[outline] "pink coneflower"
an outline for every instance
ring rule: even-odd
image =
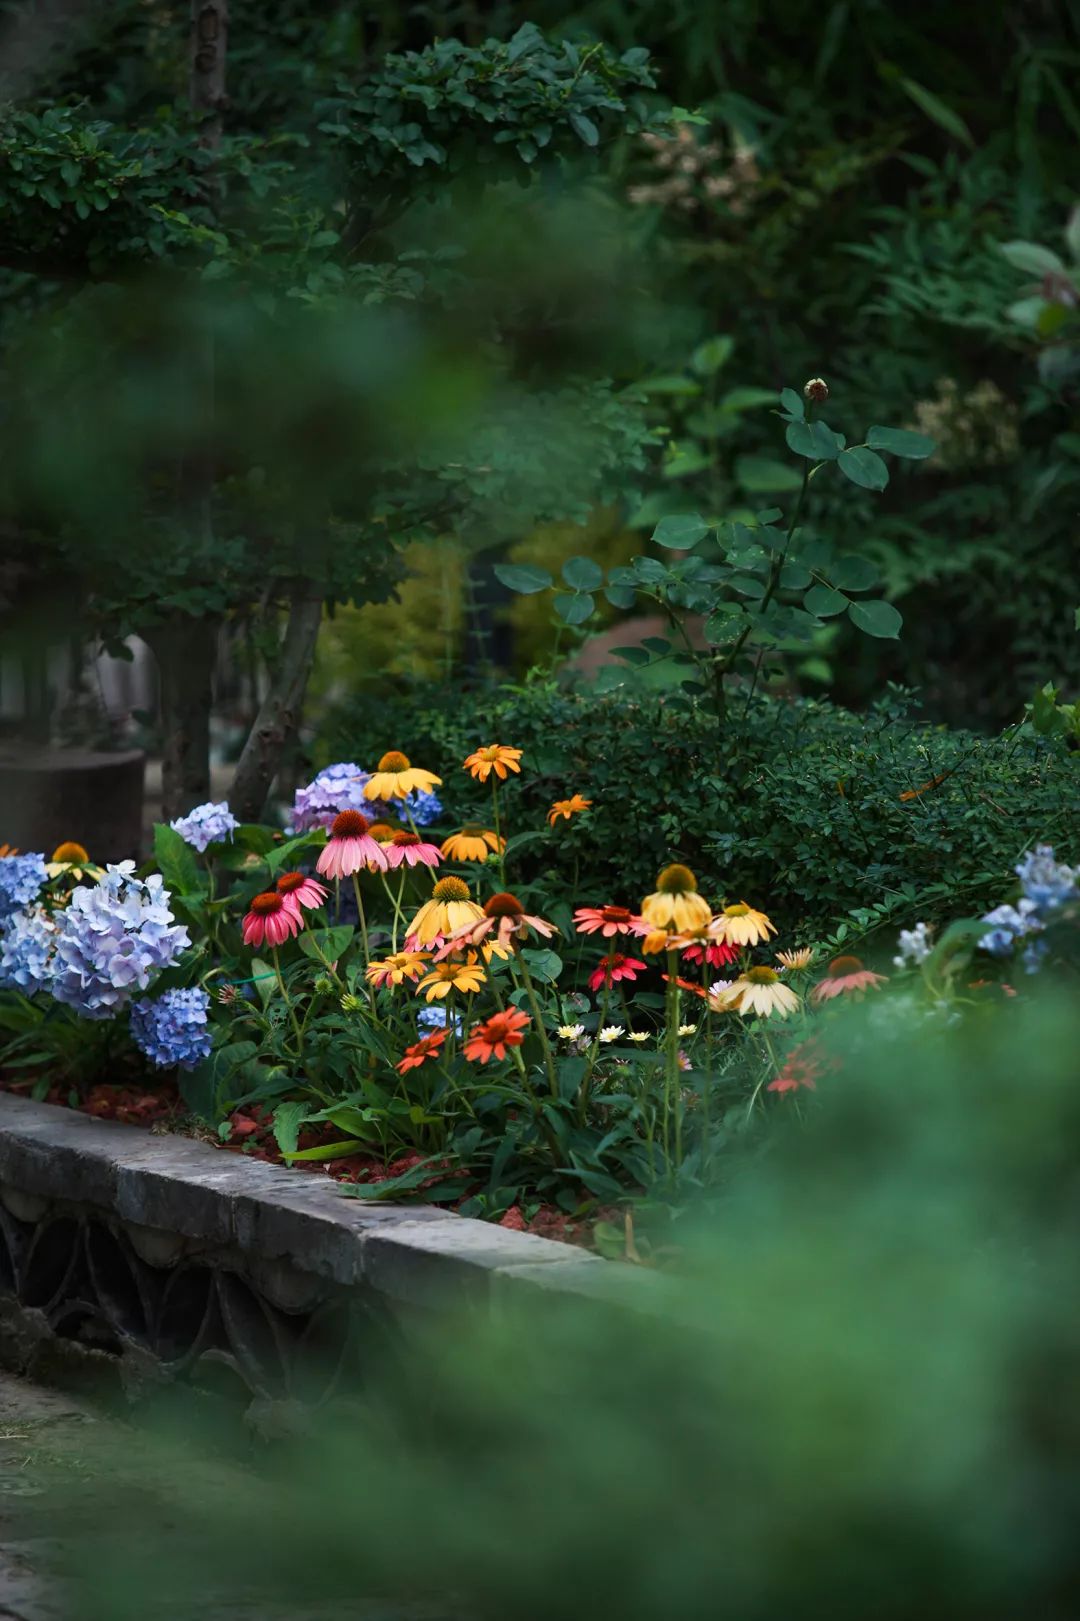
[[[293,871],[280,876],[277,881],[277,892],[289,903],[298,908],[316,909],[323,905],[329,893],[327,889],[315,879],[298,871]]]
[[[410,831],[397,831],[385,847],[385,854],[390,868],[396,868],[404,863],[413,866],[423,864],[432,867],[438,866],[441,859],[440,850],[436,846],[422,841],[419,835]]]
[[[276,948],[301,929],[300,909],[288,898],[274,890],[255,896],[242,924],[243,941],[245,945],[258,947],[267,944]]]
[[[611,905],[601,907],[583,907],[576,910],[573,917],[578,932],[589,935],[600,931],[605,939],[619,934],[630,934],[641,936],[649,932],[649,925],[627,908]]]
[[[635,980],[639,972],[646,970],[647,965],[642,961],[620,953],[613,953],[602,958],[598,966],[590,976],[588,983],[591,990],[595,991],[605,984],[608,988],[613,984],[623,980],[631,982]]]
[[[817,1090],[816,1081],[825,1073],[839,1067],[835,1059],[827,1058],[814,1039],[800,1043],[791,1050],[783,1067],[775,1079],[768,1084],[766,1090],[782,1094],[802,1089]]]
[[[547,939],[558,931],[554,925],[539,917],[525,913],[521,902],[511,894],[499,891],[485,903],[482,916],[447,937],[437,954],[437,961],[462,948],[481,946],[489,935],[494,934],[495,938],[491,943],[506,948],[513,939],[526,939],[531,931]]]
[[[337,815],[331,827],[328,841],[317,860],[317,871],[325,876],[338,879],[350,876],[367,866],[384,871],[389,865],[386,849],[370,836],[370,821],[359,812],[349,809]]]
[[[830,962],[828,975],[819,982],[811,993],[811,1000],[818,1004],[841,995],[858,994],[870,989],[874,989],[887,980],[887,976],[877,974],[865,968],[860,959],[850,955],[836,957]]]

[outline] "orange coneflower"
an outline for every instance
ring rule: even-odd
[[[505,780],[509,771],[520,773],[519,761],[523,753],[521,749],[500,745],[491,745],[474,751],[464,762],[464,768],[469,770],[473,777],[486,783],[493,770],[499,780]]]
[[[418,978],[431,958],[427,953],[403,951],[395,953],[388,958],[370,961],[365,971],[368,981],[379,988],[394,987],[407,980],[412,981]]]
[[[570,799],[556,801],[552,806],[547,817],[549,824],[553,827],[560,816],[569,821],[571,817],[592,807],[593,801],[575,793]]]
[[[865,968],[860,959],[852,955],[844,955],[833,959],[830,963],[828,975],[819,982],[811,993],[811,1000],[817,1004],[841,995],[860,994],[869,989],[875,989],[887,980],[887,976],[875,973]]]
[[[653,931],[665,930],[671,933],[692,931],[709,923],[712,915],[708,903],[698,892],[697,879],[689,868],[681,864],[673,864],[662,870],[657,879],[657,890],[642,901],[641,916]]]
[[[505,947],[513,940],[527,938],[531,930],[548,939],[558,931],[556,926],[537,916],[525,913],[521,902],[512,894],[501,892],[489,897],[479,919],[465,925],[447,940],[440,950],[440,958],[464,945],[479,946],[489,935],[494,934],[496,944]]]
[[[0,859],[14,856],[19,853],[18,847],[13,846],[0,842]]]
[[[434,786],[441,783],[442,779],[429,771],[413,767],[406,755],[397,751],[389,751],[380,758],[376,772],[370,777],[363,790],[365,798],[372,800],[404,799],[413,790],[431,792]]]
[[[525,1030],[531,1022],[528,1016],[514,1009],[494,1014],[471,1031],[463,1049],[465,1056],[471,1060],[486,1063],[493,1058],[501,1060],[507,1056],[508,1049],[519,1046],[523,1043]]]
[[[436,1031],[422,1038],[416,1043],[406,1048],[404,1056],[396,1066],[399,1073],[404,1074],[410,1069],[420,1066],[430,1058],[437,1057],[440,1049],[447,1036],[446,1028]]]
[[[461,930],[483,918],[484,914],[480,906],[470,899],[468,887],[462,879],[451,876],[438,880],[434,886],[432,897],[420,907],[408,928],[405,942],[407,948],[440,944],[443,937]]]
[[[450,860],[462,862],[485,861],[493,854],[498,854],[505,849],[506,840],[492,830],[484,828],[478,824],[466,824],[460,831],[447,837],[441,847],[441,854]]]
[[[448,996],[453,989],[470,994],[478,992],[486,977],[484,970],[478,965],[476,953],[469,953],[465,962],[450,960],[436,963],[417,987],[417,994],[424,990],[428,1002]]]

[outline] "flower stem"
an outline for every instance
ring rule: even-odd
[[[396,897],[390,887],[384,872],[380,872],[380,879],[393,907],[394,914],[392,928],[392,951],[396,956],[398,949],[398,932],[399,926],[404,920],[400,902],[403,891],[405,875],[403,866],[401,873],[401,879]]]
[[[559,1099],[559,1090],[553,1055],[539,1002],[531,976],[523,958],[517,955],[515,962],[520,970],[521,976],[536,1022],[537,1030],[544,1056],[544,1062],[552,1098]]]
[[[504,846],[501,830],[499,811],[497,777],[493,770],[491,779],[492,783],[493,811],[494,830],[496,835],[500,876],[500,885],[504,890],[506,885]]]
[[[272,957],[279,987],[285,1002],[297,1040],[297,1051],[298,1057],[302,1048],[303,1040],[302,1032],[282,974],[280,963],[279,949],[275,946],[272,950]]]
[[[674,1163],[676,1167],[681,1163],[681,1113],[678,1083],[679,1068],[678,1059],[678,1029],[679,989],[676,982],[678,971],[678,952],[669,949],[666,954],[668,967],[665,1084],[665,1115],[664,1130],[665,1148],[671,1169],[672,1124],[674,1127]]]
[[[606,1025],[613,983],[610,970],[605,981],[604,993],[597,1028],[597,1032],[589,1051],[587,1067],[580,1087],[578,1111],[582,1125],[586,1124],[586,1112],[592,1077],[600,1046],[600,1033]]]

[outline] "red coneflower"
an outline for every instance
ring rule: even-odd
[[[609,987],[613,984],[623,980],[631,982],[635,980],[639,972],[644,971],[647,965],[642,961],[620,953],[613,953],[602,958],[598,966],[590,976],[588,983],[591,990],[595,991],[602,986]]]
[[[578,932],[585,934],[601,932],[604,938],[610,938],[618,934],[630,934],[641,936],[649,932],[649,926],[643,919],[626,908],[613,905],[607,905],[600,907],[581,907],[574,912],[574,921]]]
[[[510,1010],[494,1014],[471,1031],[463,1049],[465,1055],[469,1060],[487,1063],[493,1058],[500,1060],[506,1057],[509,1049],[523,1044],[525,1030],[531,1022],[528,1016],[517,1010]]]
[[[385,848],[370,836],[371,822],[359,812],[349,809],[338,814],[331,827],[329,839],[316,862],[318,873],[338,879],[350,876],[366,866],[385,871],[389,863]]]
[[[695,942],[685,947],[682,954],[683,962],[701,964],[703,961],[711,967],[722,967],[736,961],[738,954],[737,948],[725,941],[711,941],[705,945]]]
[[[278,878],[276,887],[278,892],[290,903],[300,908],[316,909],[324,903],[329,893],[327,889],[315,879],[298,871],[283,874]]]
[[[429,1059],[438,1056],[440,1048],[447,1038],[447,1031],[444,1027],[420,1039],[417,1043],[406,1048],[404,1055],[396,1066],[397,1071],[402,1074],[413,1068],[420,1066]]]
[[[244,945],[259,947],[266,943],[276,948],[298,932],[301,926],[300,909],[288,899],[275,890],[256,895],[250,904],[250,909],[243,919],[242,931]]]

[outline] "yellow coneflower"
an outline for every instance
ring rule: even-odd
[[[641,907],[641,916],[651,928],[679,934],[695,930],[708,924],[712,915],[708,903],[698,892],[697,880],[689,868],[681,864],[672,864],[658,874],[656,891],[645,898]]]
[[[391,844],[399,830],[386,822],[375,822],[368,827],[368,835],[379,844]]]
[[[812,948],[798,948],[776,952],[776,960],[785,967],[792,970],[800,970],[809,967],[813,961],[815,953]]]
[[[46,871],[51,878],[65,874],[75,879],[81,879],[86,872],[97,877],[102,870],[91,864],[86,848],[76,841],[63,841],[54,851],[50,859],[46,864]]]
[[[760,941],[766,941],[770,933],[776,935],[777,930],[766,915],[741,902],[723,908],[712,922],[709,932],[713,937],[739,947],[756,945]]]
[[[441,845],[441,853],[446,859],[461,862],[481,862],[505,849],[506,841],[494,831],[477,824],[466,824],[460,831],[447,837]]]
[[[437,963],[427,975],[418,984],[416,993],[425,992],[427,1002],[448,996],[452,989],[472,994],[479,990],[486,977],[484,970],[479,966],[475,953],[470,953],[464,962],[450,960]]]
[[[491,745],[474,751],[464,762],[464,766],[477,780],[486,783],[493,770],[499,780],[505,780],[509,771],[520,773],[519,761],[523,753],[521,749],[500,745]]]
[[[413,767],[406,755],[397,751],[389,751],[379,760],[377,769],[364,786],[364,796],[370,800],[404,799],[413,790],[428,792],[443,781],[440,777],[429,771]]]
[[[395,953],[388,958],[369,962],[365,971],[367,980],[379,988],[390,986],[395,987],[406,981],[413,981],[421,975],[430,959],[428,953],[404,951]]]
[[[462,879],[451,876],[436,881],[431,898],[422,905],[409,925],[405,944],[407,949],[435,944],[443,937],[482,919],[484,915],[483,909],[469,898],[468,887]]]
[[[721,982],[713,986],[709,994],[709,1005],[716,1012],[734,1011],[745,1017],[751,1012],[765,1018],[775,1015],[783,1019],[800,1009],[800,999],[793,990],[784,984],[776,971],[767,967],[753,967],[730,983]]]
[[[560,816],[568,820],[574,815],[592,808],[593,801],[575,793],[571,798],[554,802],[547,817],[550,826],[554,826]]]

